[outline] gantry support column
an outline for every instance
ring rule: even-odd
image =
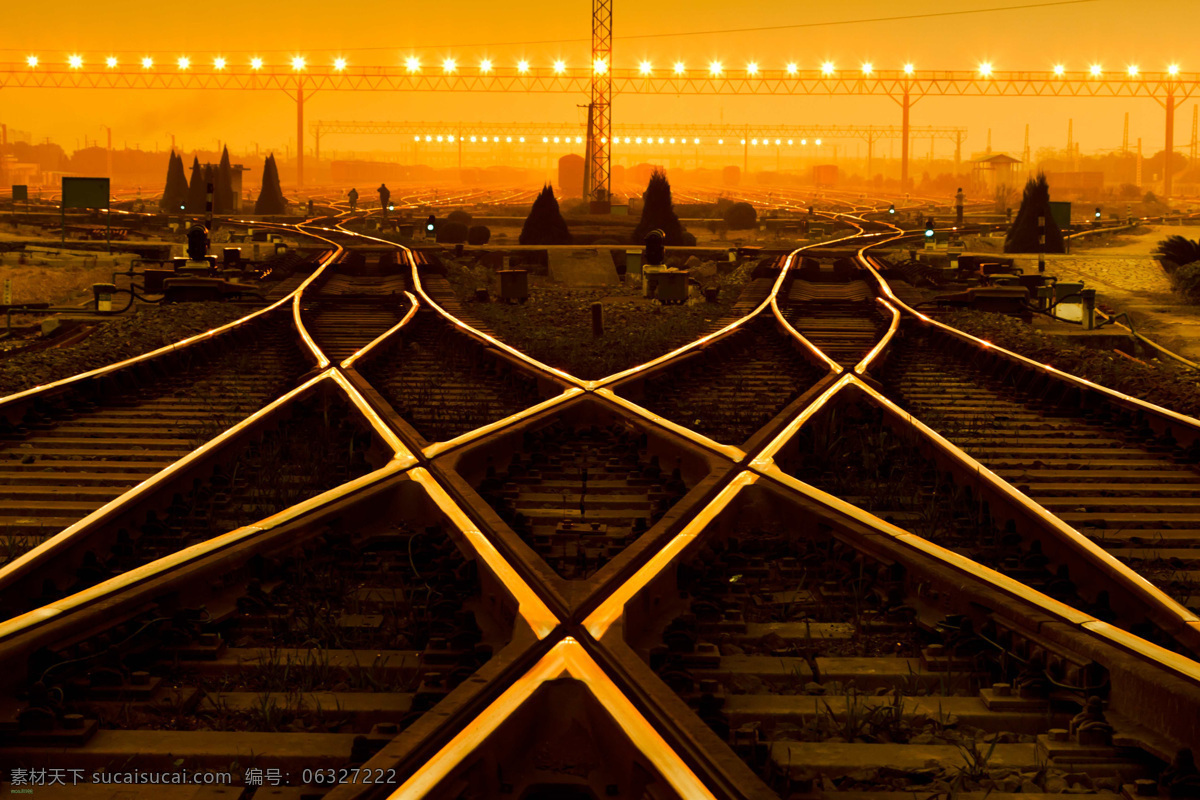
[[[1174,126],[1175,98],[1173,81],[1169,81],[1167,85],[1167,92],[1165,105],[1166,115],[1166,122],[1165,129],[1163,201],[1170,201],[1173,187],[1172,172],[1172,165],[1174,150]]]
[[[304,82],[303,77],[298,77],[296,92],[297,114],[297,160],[296,164],[297,174],[297,188],[303,187],[304,183]]]
[[[906,82],[901,105],[902,109],[902,130],[901,134],[902,142],[901,191],[908,191],[909,173],[910,117],[910,109],[911,105],[909,89]]]

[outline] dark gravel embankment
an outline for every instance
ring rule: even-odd
[[[7,396],[26,389],[65,378],[146,353],[253,313],[247,306],[215,303],[174,304],[165,306],[142,306],[137,312],[105,322],[80,342],[72,346],[17,353],[0,359],[0,396]]]

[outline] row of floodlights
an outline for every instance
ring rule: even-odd
[[[436,142],[443,143],[465,142],[500,143],[501,139],[498,135],[492,137],[475,135],[465,136],[427,134],[426,136],[414,135],[414,142]],[[617,136],[612,139],[613,144],[625,143],[648,144],[689,144],[688,137],[623,137]],[[542,143],[583,143],[583,136],[545,136],[541,137]],[[761,140],[757,138],[739,140],[741,145],[770,146],[773,140],[764,136]],[[795,139],[774,138],[773,144],[779,146],[785,144],[794,147]],[[693,137],[689,143],[697,145],[701,143],[701,138]],[[517,136],[516,141],[521,144],[526,142],[526,136]],[[504,142],[514,143],[514,136],[506,136]],[[803,138],[798,142],[803,146],[808,145],[808,138]],[[815,138],[814,145],[822,145],[822,138]],[[725,144],[723,137],[716,140],[717,145]],[[603,144],[608,142],[607,137],[600,137]]]
[[[424,68],[419,57],[409,56],[403,65],[409,73],[420,73]],[[453,74],[459,70],[459,61],[448,56],[440,64],[443,74]],[[707,67],[708,75],[719,76],[727,72],[722,61],[712,60]],[[309,66],[306,57],[296,56],[290,60],[291,69],[298,72],[306,70]],[[485,58],[479,62],[479,72],[486,75],[497,69],[493,59]],[[84,56],[73,54],[67,57],[66,63],[72,69],[81,69],[84,65]],[[637,73],[647,76],[654,75],[656,67],[649,61],[640,61]],[[174,63],[179,70],[187,70],[193,67],[192,58],[180,55]],[[217,56],[212,60],[212,68],[221,72],[231,66],[226,58]],[[987,61],[978,65],[977,72],[982,77],[990,77],[993,73],[993,65]],[[832,61],[825,61],[821,66],[822,75],[834,75],[840,71]],[[761,74],[759,63],[749,61],[744,68],[745,74],[752,77]],[[593,64],[593,71],[599,74],[608,73],[608,62],[598,58]],[[347,59],[339,57],[332,61],[333,70],[340,72],[348,67]],[[568,68],[564,60],[555,60],[552,69],[555,74],[565,74]],[[676,61],[670,71],[677,76],[688,72],[685,62]],[[530,62],[523,59],[516,63],[516,73],[525,74],[531,70]],[[864,62],[858,70],[867,77],[877,70],[872,62]],[[1105,73],[1101,64],[1092,64],[1087,71],[1093,77],[1100,77]],[[256,71],[264,67],[264,59],[256,57],[249,60],[249,67]],[[154,59],[146,55],[140,62],[142,69],[151,69],[155,67]],[[41,62],[37,55],[29,55],[26,59],[27,67],[36,68]],[[786,75],[799,75],[800,67],[793,62],[786,65]],[[1126,74],[1133,79],[1141,73],[1137,64],[1126,67]],[[120,62],[114,55],[105,59],[106,68],[117,68]],[[906,62],[902,68],[906,75],[915,75],[915,65]],[[1179,66],[1171,63],[1165,70],[1171,76],[1179,75]],[[1058,64],[1053,67],[1053,74],[1063,76],[1067,73],[1064,65]]]

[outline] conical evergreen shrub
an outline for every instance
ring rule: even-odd
[[[519,237],[519,243],[523,245],[547,245],[570,244],[572,240],[568,227],[562,215],[558,202],[550,185],[545,186],[534,202]]]
[[[1039,172],[1036,179],[1030,177],[1025,187],[1020,208],[1006,236],[1004,247],[1005,253],[1063,253],[1065,249],[1062,231],[1051,215],[1049,189],[1045,174]],[[1045,245],[1039,245],[1039,217],[1044,217]]]
[[[262,185],[254,210],[255,215],[276,215],[286,213],[287,203],[282,193],[277,166],[273,154],[267,157],[264,165]]]
[[[198,157],[194,157],[194,161],[191,170],[191,175],[187,193],[186,210],[189,214],[201,214],[205,211],[206,188],[204,177],[204,171],[199,162]]]
[[[186,202],[188,191],[188,183],[182,158],[172,150],[170,155],[165,186],[162,199],[160,201],[160,209],[166,213],[178,213]]]
[[[234,211],[234,202],[232,180],[232,169],[227,147],[223,148],[223,150],[219,165],[217,169],[216,176],[214,199],[214,211],[219,214],[228,214]]]
[[[1200,241],[1194,241],[1180,235],[1172,235],[1160,241],[1152,254],[1165,262],[1164,267],[1169,272],[1176,268],[1200,261]],[[1166,264],[1172,264],[1169,268]]]
[[[642,195],[643,205],[641,218],[633,233],[631,241],[637,244],[643,243],[646,235],[651,231],[657,229],[662,230],[665,235],[665,244],[669,246],[695,246],[695,238],[683,228],[673,208],[670,185],[664,172],[657,169],[651,174],[646,191]]]

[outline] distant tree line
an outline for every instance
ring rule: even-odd
[[[201,165],[197,156],[192,162],[190,182],[185,176],[183,158],[174,151],[170,154],[164,190],[159,209],[167,213],[204,214],[207,207],[207,188],[210,183],[213,187],[213,214],[223,215],[235,213],[237,199],[233,188],[232,171],[228,150],[224,147],[219,164],[215,167],[210,164]],[[253,212],[257,215],[273,215],[285,213],[287,206],[280,183],[278,170],[273,154],[265,159],[261,190]]]

